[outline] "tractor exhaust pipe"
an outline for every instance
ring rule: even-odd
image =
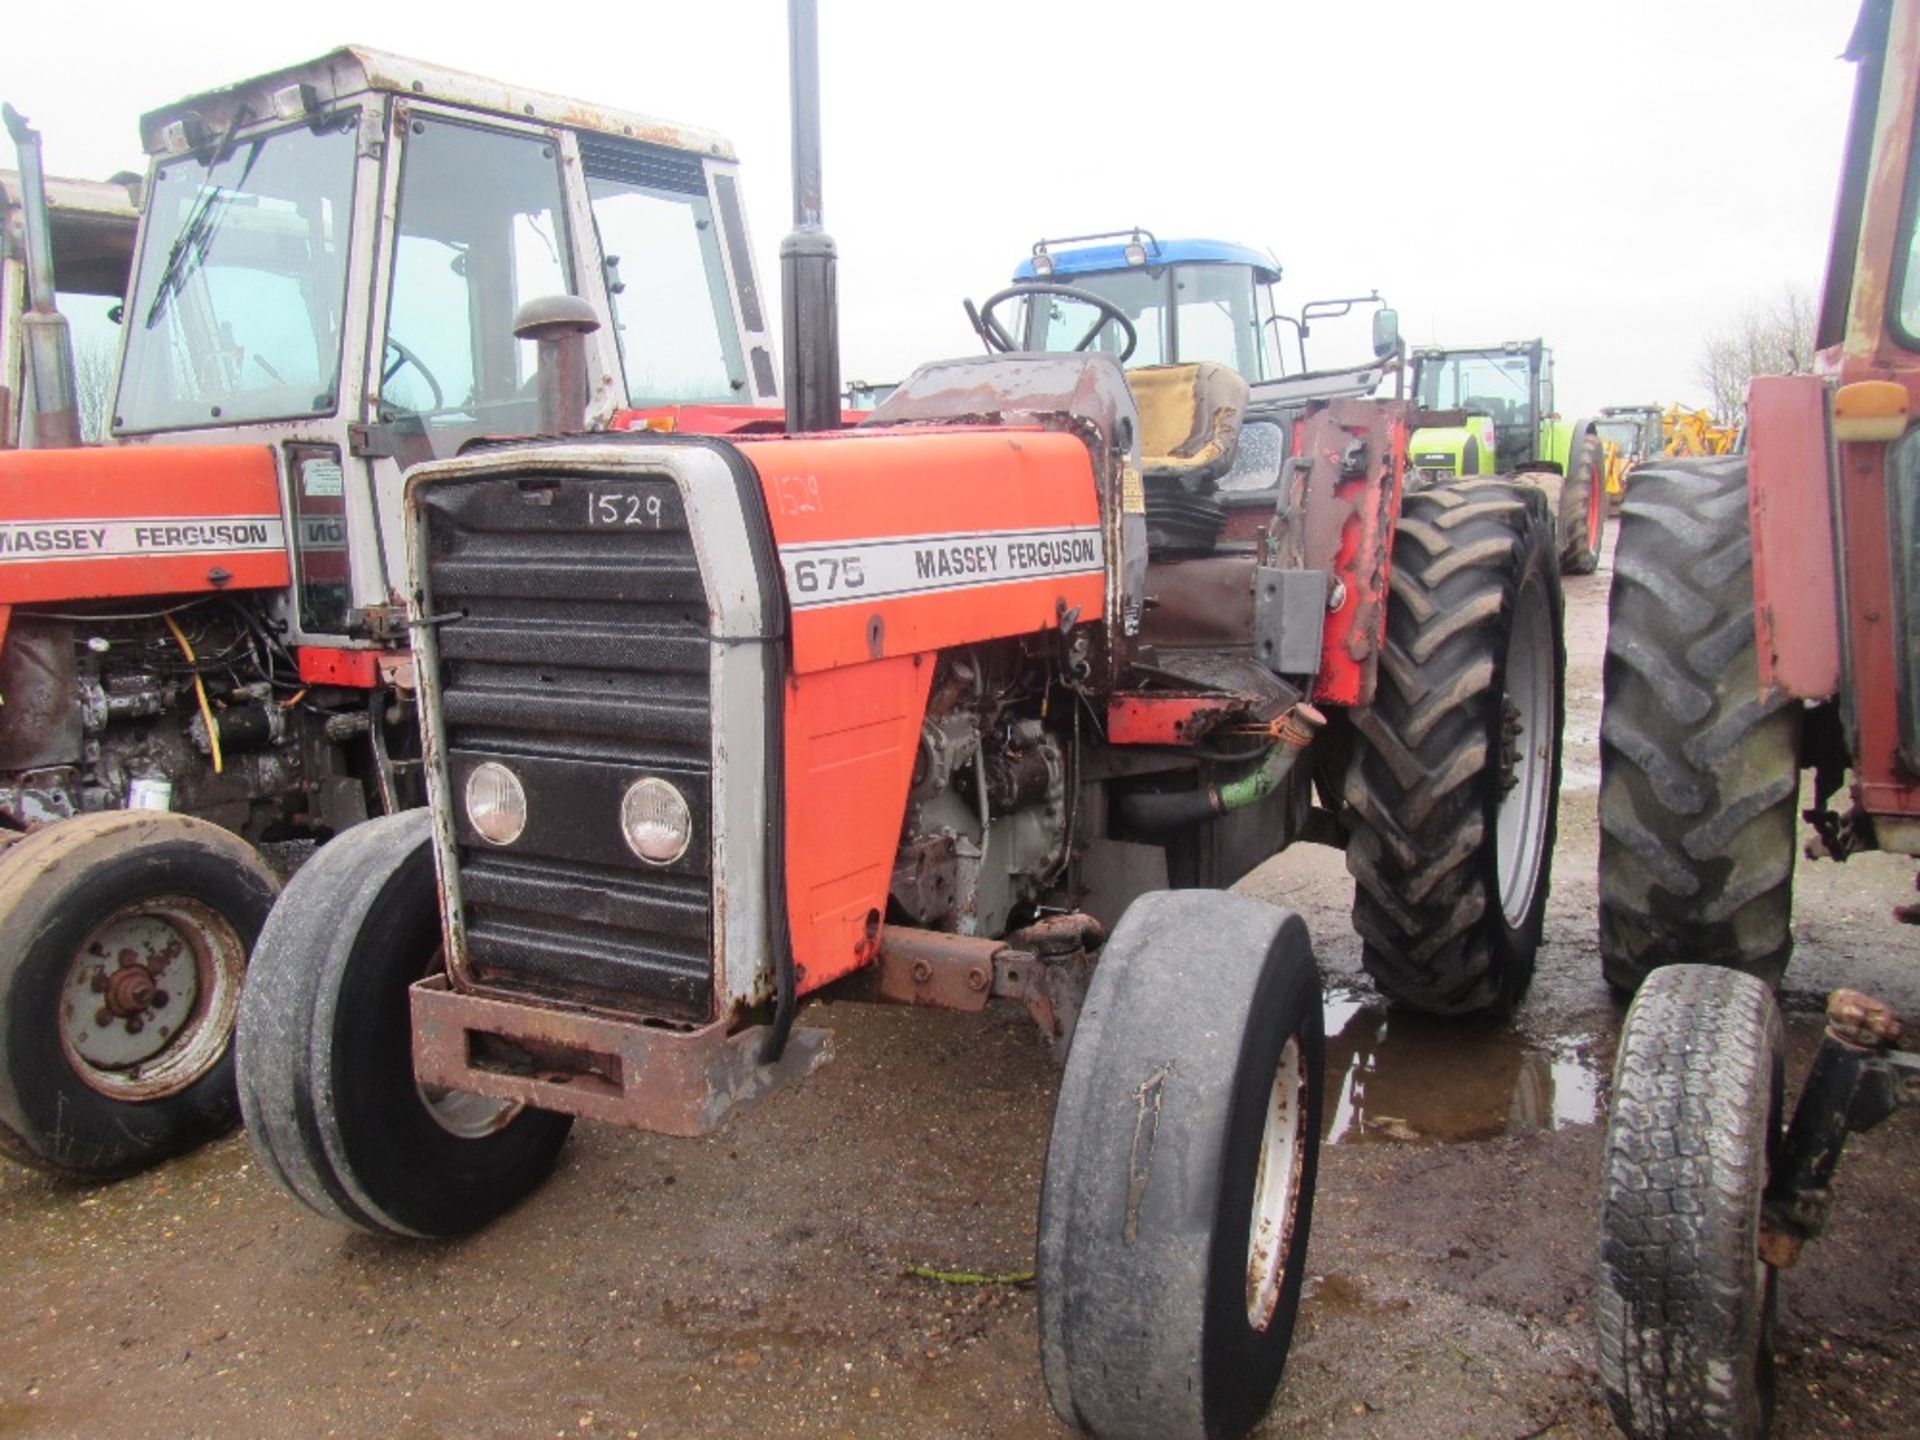
[[[18,153],[26,247],[28,305],[21,318],[25,367],[33,398],[35,448],[73,448],[82,444],[77,402],[77,376],[68,322],[57,308],[51,239],[39,134],[8,104],[0,108]]]
[[[822,227],[817,0],[789,0],[790,86],[794,228],[782,241],[780,252],[782,287],[786,428],[788,433],[838,429],[842,409],[837,316],[837,253],[833,240]]]

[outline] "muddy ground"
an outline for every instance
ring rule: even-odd
[[[338,1231],[281,1196],[237,1136],[147,1176],[90,1192],[7,1166],[0,1179],[0,1436],[1062,1436],[1042,1393],[1028,1290],[948,1286],[907,1276],[909,1264],[1000,1272],[1027,1269],[1055,1072],[1021,1012],[984,1019],[839,1006],[808,1013],[835,1031],[835,1062],[702,1143],[580,1126],[546,1191],[478,1237],[446,1246],[385,1244]],[[1595,740],[1607,575],[1569,581],[1570,717],[1567,778],[1546,948],[1533,992],[1513,1026],[1459,1027],[1388,1015],[1359,971],[1343,860],[1305,847],[1255,874],[1244,888],[1305,912],[1331,985],[1329,1123],[1300,1329],[1285,1381],[1261,1436],[1572,1438],[1611,1433],[1595,1379],[1590,1315],[1601,1116],[1619,1015],[1599,975],[1595,941]],[[1785,1280],[1778,1337],[1783,1436],[1916,1433],[1907,1401],[1920,1374],[1920,1124],[1908,1115],[1853,1143],[1830,1233]],[[1867,986],[1920,1016],[1920,932],[1890,924],[1889,906],[1912,895],[1911,865],[1874,857],[1801,869],[1797,955],[1787,994],[1797,1076],[1817,1035],[1821,996],[1841,981]]]

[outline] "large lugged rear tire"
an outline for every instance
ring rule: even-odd
[[[1597,432],[1589,427],[1581,429],[1572,442],[1566,473],[1560,481],[1556,510],[1559,544],[1559,561],[1562,574],[1591,575],[1597,568],[1606,515],[1604,450]]]
[[[1353,715],[1355,742],[1343,790],[1348,866],[1355,878],[1354,923],[1363,940],[1363,964],[1387,995],[1440,1015],[1511,1010],[1529,985],[1544,924],[1561,773],[1564,669],[1561,600],[1550,518],[1537,490],[1511,481],[1484,478],[1407,494],[1395,538],[1386,643],[1375,702]]]
[[[1040,1352],[1050,1398],[1061,1419],[1105,1440],[1219,1440],[1244,1434],[1266,1410],[1285,1364],[1305,1273],[1324,1090],[1324,1023],[1317,967],[1300,917],[1242,896],[1212,891],[1148,893],[1127,910],[1103,951],[1073,1038],[1055,1111],[1043,1182],[1037,1260]]]
[[[232,1038],[248,954],[274,900],[278,883],[250,844],[216,825],[180,814],[140,810],[87,815],[59,822],[9,844],[0,861],[0,1154],[71,1177],[100,1180],[131,1173],[229,1130],[237,1119]]]
[[[1648,464],[1637,469],[1623,511],[1614,563],[1601,725],[1600,945],[1605,977],[1616,988],[1630,992],[1658,965],[1681,960],[1733,967],[1778,986],[1791,952],[1791,888],[1795,854],[1800,710],[1793,701],[1760,699],[1745,457],[1727,456]]]
[[[379,1235],[442,1238],[474,1231],[536,1189],[553,1167],[572,1117],[500,1105],[471,1095],[428,1093],[413,1078],[409,987],[437,962],[440,932],[430,813],[414,810],[360,824],[322,848],[292,880],[261,933],[237,1031],[239,1090],[250,1140],[265,1169],[306,1206],[329,1219]]]
[[[1783,1081],[1783,1027],[1770,991],[1755,978],[1712,966],[1674,965],[1651,975],[1628,1011],[1617,1056],[1605,1149],[1600,1271],[1595,1305],[1602,1383],[1617,1423],[1636,1440],[1685,1436],[1753,1440],[1764,1433],[1772,1403],[1771,1327],[1776,1273],[1758,1255],[1761,1203],[1780,1141]]]

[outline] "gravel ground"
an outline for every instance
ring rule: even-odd
[[[905,1275],[909,1263],[1000,1272],[1027,1268],[1055,1073],[1023,1013],[995,1010],[983,1019],[837,1005],[807,1014],[835,1030],[835,1062],[701,1143],[580,1126],[545,1192],[477,1237],[443,1246],[384,1244],[335,1230],[280,1195],[236,1136],[144,1177],[89,1191],[9,1167],[0,1176],[0,1436],[931,1436],[1061,1437],[1040,1384],[1028,1290],[942,1286]],[[1291,1365],[1261,1436],[1565,1438],[1609,1435],[1590,1324],[1601,1113],[1620,1014],[1600,980],[1595,942],[1595,746],[1607,573],[1569,582],[1569,758],[1546,947],[1534,991],[1512,1026],[1440,1025],[1386,1011],[1359,970],[1342,857],[1304,846],[1251,876],[1243,888],[1305,913],[1330,983],[1329,1115],[1307,1289]],[[1920,1375],[1920,1246],[1911,1223],[1920,1133],[1900,1117],[1851,1146],[1830,1230],[1782,1284],[1779,1435],[1912,1435],[1906,1400]],[[1870,856],[1801,869],[1797,956],[1786,996],[1796,1079],[1815,1043],[1825,989],[1852,982],[1920,1015],[1920,933],[1890,924],[1888,906],[1912,896],[1911,864]]]

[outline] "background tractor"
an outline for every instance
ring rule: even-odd
[[[1597,567],[1606,511],[1602,438],[1593,419],[1562,420],[1555,406],[1552,351],[1539,339],[1481,347],[1416,348],[1412,355],[1412,394],[1419,411],[1409,453],[1413,471],[1423,480],[1494,474],[1514,475],[1544,490],[1556,518],[1560,564],[1566,574],[1589,574]]]
[[[1601,730],[1600,943],[1607,981],[1635,995],[1622,1032],[1607,1141],[1598,1316],[1602,1376],[1615,1417],[1632,1436],[1759,1435],[1771,1411],[1776,1277],[1822,1229],[1847,1134],[1874,1126],[1914,1092],[1920,1056],[1902,1047],[1902,1022],[1883,1002],[1843,989],[1829,997],[1827,1031],[1789,1122],[1778,987],[1791,956],[1794,869],[1804,812],[1814,852],[1838,861],[1865,849],[1920,855],[1920,347],[1920,236],[1912,164],[1920,82],[1920,2],[1866,0],[1847,53],[1859,71],[1820,322],[1816,374],[1755,379],[1747,396],[1747,452],[1649,463],[1637,470],[1623,508],[1611,605]],[[1920,923],[1920,906],[1902,906],[1894,919]]]
[[[1667,453],[1662,408],[1656,405],[1603,406],[1594,425],[1601,439],[1604,455],[1605,489],[1610,512],[1617,513],[1629,474],[1640,463]]]
[[[100,182],[45,177],[43,185],[48,241],[59,290],[56,299],[60,315],[72,322],[78,313],[110,329],[109,310],[125,298],[138,226],[138,178]],[[32,399],[26,381],[25,315],[29,301],[27,207],[19,174],[0,170],[0,450],[34,445]],[[82,431],[106,417],[87,413],[89,395],[76,395]]]
[[[481,437],[541,430],[537,379],[556,332],[587,333],[556,402],[602,426],[624,419],[629,401],[727,403],[779,398],[730,147],[717,136],[365,50],[345,50],[153,111],[140,124],[151,167],[123,312],[106,447],[79,447],[73,376],[55,296],[54,254],[79,288],[106,283],[65,243],[67,205],[43,203],[37,137],[13,115],[23,157],[21,246],[33,272],[22,314],[33,449],[0,450],[0,834],[0,1136],[5,1154],[78,1176],[121,1174],[221,1130],[237,1117],[230,1038],[249,950],[279,886],[256,843],[322,837],[422,801],[407,625],[402,470]]]
[[[824,1057],[823,1035],[795,1022],[809,995],[983,1011],[996,996],[1023,1003],[1065,1065],[1046,1161],[1036,1263],[1043,1370],[1057,1413],[1100,1436],[1231,1436],[1255,1424],[1280,1378],[1304,1282],[1325,1074],[1319,972],[1300,918],[1220,888],[1298,838],[1346,843],[1369,965],[1392,994],[1445,1013],[1509,1009],[1526,989],[1541,937],[1559,785],[1563,665],[1551,520],[1537,489],[1497,478],[1431,485],[1402,499],[1408,406],[1341,397],[1307,406],[1288,458],[1247,378],[1214,360],[1121,369],[1110,354],[1022,349],[921,366],[858,427],[841,430],[833,246],[821,227],[814,7],[794,4],[795,229],[784,244],[788,435],[561,435],[421,464],[406,481],[409,589],[429,810],[373,819],[325,847],[291,880],[263,929],[242,1007],[237,1054],[249,1136],[268,1172],[319,1215],[383,1237],[438,1237],[471,1232],[539,1186],[577,1117],[696,1137]]]

